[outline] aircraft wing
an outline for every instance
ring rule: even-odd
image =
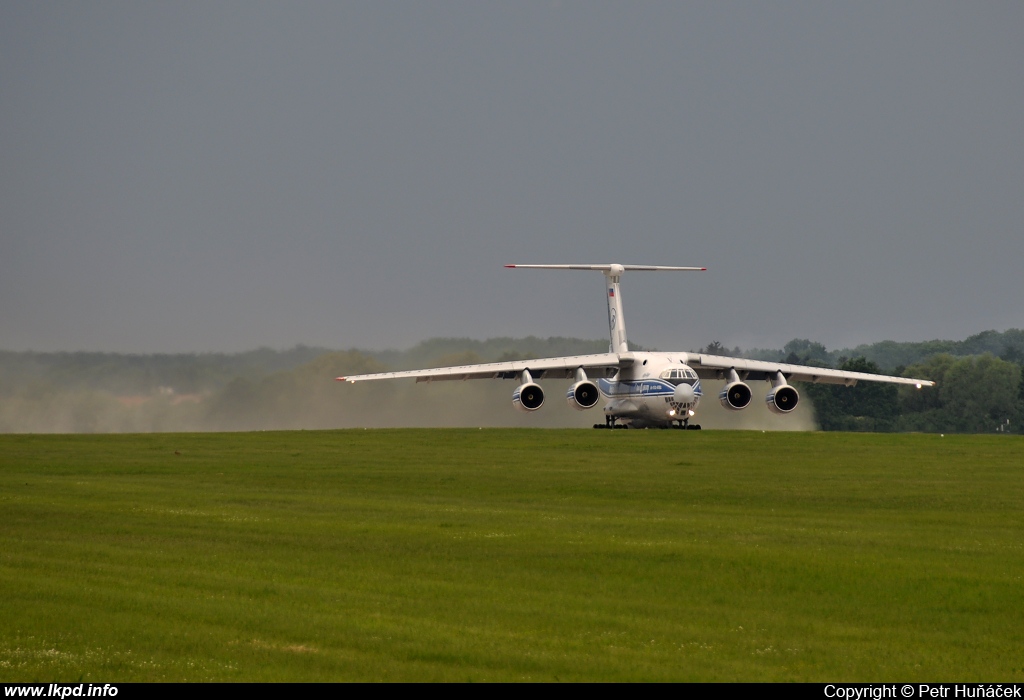
[[[780,372],[789,380],[804,382],[838,384],[853,386],[859,381],[866,381],[923,386],[933,386],[934,382],[930,380],[883,375],[764,361],[700,354],[688,353],[688,364],[701,379],[725,379],[729,369],[735,369],[740,378],[744,380],[770,379]]]
[[[417,382],[495,378],[511,379],[518,378],[524,370],[528,370],[533,378],[572,378],[578,368],[583,368],[591,378],[611,377],[618,369],[631,365],[633,360],[630,356],[613,353],[524,360],[402,371],[337,377],[338,381],[354,382],[387,379],[415,378]]]

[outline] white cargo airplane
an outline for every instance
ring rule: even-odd
[[[580,411],[595,407],[601,395],[606,399],[605,421],[594,428],[658,427],[701,428],[690,424],[702,396],[701,378],[726,381],[718,398],[726,409],[737,411],[747,408],[753,396],[746,380],[765,380],[772,385],[765,398],[769,411],[787,415],[797,407],[800,395],[788,380],[854,386],[859,380],[932,387],[933,381],[685,352],[636,352],[628,350],[619,280],[625,271],[701,271],[707,268],[602,264],[597,265],[505,265],[514,268],[602,271],[606,278],[610,347],[608,353],[337,377],[337,381],[354,382],[385,379],[414,378],[419,382],[488,378],[517,379],[520,383],[511,396],[515,408],[525,412],[537,411],[544,404],[545,392],[534,380],[552,378],[570,378],[574,381],[565,394],[569,406]]]

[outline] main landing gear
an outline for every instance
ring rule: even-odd
[[[671,427],[676,429],[697,430],[701,430],[701,426],[697,424],[690,425],[688,418],[671,423],[673,424]]]
[[[689,424],[688,419],[674,421],[667,425],[663,424],[659,427],[669,427],[674,429],[701,430],[700,424]],[[626,429],[631,426],[616,423],[616,419],[610,416],[606,416],[606,424],[594,424],[593,429]],[[658,427],[657,425],[652,427]]]

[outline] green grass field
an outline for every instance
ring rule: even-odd
[[[736,432],[440,429],[112,436],[0,436],[0,681],[254,680],[469,680],[1024,681],[1024,440],[1015,437]]]

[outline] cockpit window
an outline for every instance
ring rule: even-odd
[[[667,380],[674,384],[685,383],[692,384],[697,380],[697,376],[693,370],[687,367],[681,368],[670,368],[663,371],[660,375],[661,379]]]

